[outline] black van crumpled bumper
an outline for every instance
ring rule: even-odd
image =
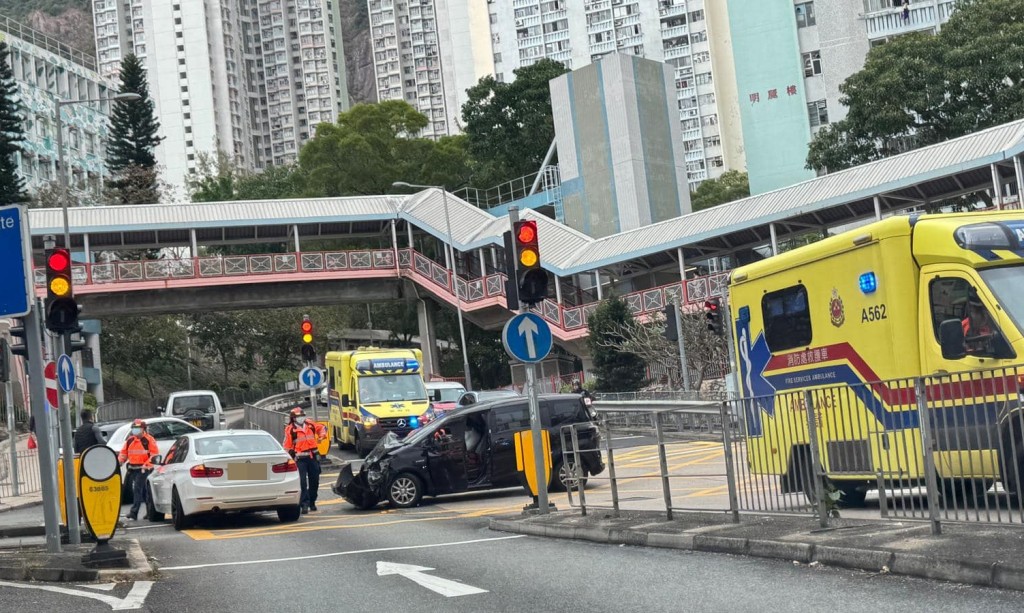
[[[342,467],[332,489],[334,493],[360,509],[370,509],[377,505],[381,499],[379,495],[371,489],[367,482],[365,473],[354,474],[351,463],[346,463]]]

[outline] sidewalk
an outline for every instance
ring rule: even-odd
[[[489,524],[492,530],[558,538],[575,539],[608,544],[645,546],[783,559],[802,564],[826,565],[1024,591],[1024,527],[987,524],[943,524],[941,536],[931,536],[928,523],[875,520],[833,519],[829,528],[821,528],[814,518],[789,516],[743,515],[739,524],[732,524],[728,515],[719,513],[677,513],[674,521],[665,521],[664,513],[624,512],[616,519],[603,510],[584,517],[576,510],[553,513],[545,516],[494,518]]]

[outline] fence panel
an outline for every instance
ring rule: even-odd
[[[15,488],[18,495],[22,495],[34,493],[41,491],[41,482],[38,450],[18,450],[16,460],[17,468],[16,475],[11,464],[10,451],[5,449],[0,456],[0,500],[10,497],[15,495]]]
[[[284,428],[287,422],[287,414],[247,404],[244,407],[244,428],[262,430],[271,434],[278,442],[283,444],[283,434]]]

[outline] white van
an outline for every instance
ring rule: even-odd
[[[171,393],[168,398],[166,406],[158,409],[159,414],[166,417],[175,417],[183,420],[203,430],[219,430],[226,429],[226,422],[222,406],[218,396],[215,392],[207,390],[191,390]]]

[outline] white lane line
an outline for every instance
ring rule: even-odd
[[[143,530],[147,529],[162,528],[167,528],[171,526],[171,524],[155,524],[153,525],[143,526],[139,526],[129,527],[125,529],[128,531]]]
[[[514,535],[510,536],[443,543],[370,549],[338,552],[282,558],[254,560],[162,567],[158,569],[163,571],[188,570],[216,567],[247,565],[299,561],[369,553],[435,548],[473,544],[508,540],[522,538],[528,535]]]
[[[53,586],[34,584],[23,584],[4,581],[0,581],[0,587],[8,587],[22,589],[33,589],[68,595],[88,598],[100,601],[110,606],[114,610],[134,610],[142,607],[153,585],[153,581],[139,581],[135,583],[129,593],[123,598],[79,590]]]
[[[633,435],[629,436],[613,437],[611,439],[612,441],[623,440],[627,440],[641,438],[645,438],[644,436],[638,435]]]

